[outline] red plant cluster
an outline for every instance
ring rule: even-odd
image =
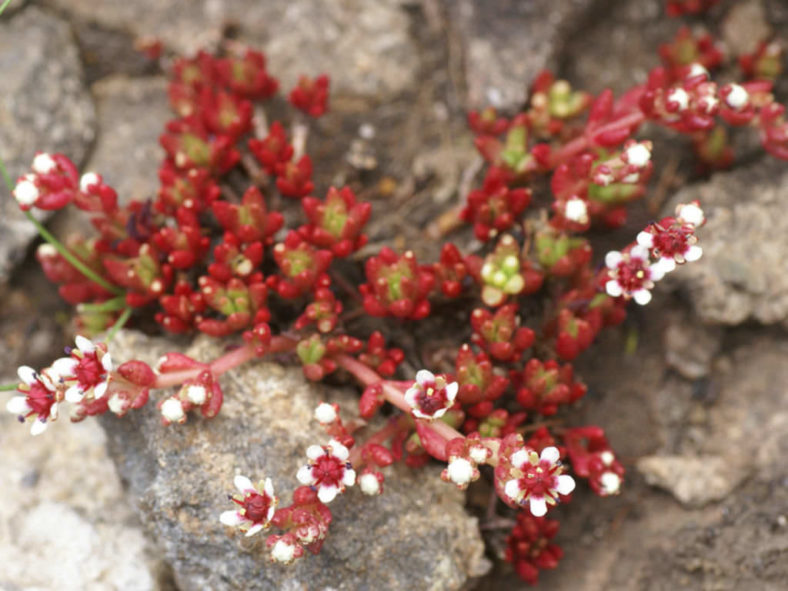
[[[207,419],[221,411],[221,373],[259,355],[292,352],[308,378],[318,380],[340,369],[365,386],[358,405],[362,419],[371,419],[386,403],[400,409],[369,435],[355,421],[344,425],[333,405],[321,404],[315,415],[332,439],[325,445],[309,446],[292,505],[280,508],[270,480],[236,479],[235,507],[221,521],[250,535],[273,526],[285,532],[267,538],[273,560],[286,563],[320,549],[332,519],[329,502],[355,484],[370,496],[383,491],[383,468],[398,460],[416,468],[435,458],[448,464],[442,477],[463,489],[484,473],[506,505],[519,510],[506,555],[522,578],[535,583],[540,569],[555,567],[563,552],[553,541],[558,522],[543,516],[558,503],[569,501],[576,484],[568,472],[588,480],[591,490],[603,496],[619,493],[625,471],[599,426],[573,426],[566,408],[582,400],[587,390],[571,365],[604,328],[623,322],[629,300],[646,305],[656,282],[679,265],[701,257],[696,232],[705,220],[698,203],[680,205],[675,214],[650,224],[620,251],[594,254],[587,230],[624,225],[629,204],[644,195],[653,170],[651,141],[634,137],[646,121],[688,136],[706,166],[725,166],[733,155],[724,140],[723,125],[754,127],[767,151],[788,160],[788,122],[772,95],[773,50],[766,46],[741,61],[750,81],[718,85],[709,74],[724,59],[712,38],[683,30],[659,51],[664,64],[652,70],[647,80],[617,98],[608,89],[593,97],[546,73],[537,77],[525,110],[508,117],[491,108],[468,114],[477,149],[486,163],[481,182],[458,215],[482,246],[470,255],[446,240],[436,262],[418,261],[415,253],[385,247],[362,256],[372,206],[349,187],[316,189],[301,113],[291,134],[283,121],[268,121],[263,108],[280,87],[259,51],[176,60],[168,93],[175,116],[160,139],[167,156],[159,168],[160,189],[153,200],[122,202],[98,173],[81,175],[65,156],[40,154],[13,191],[22,208],[56,209],[72,204],[89,215],[97,235],[74,238],[64,250],[47,244],[37,254],[45,272],[69,303],[82,304],[79,322],[94,333],[133,316],[149,315],[172,334],[199,331],[215,337],[242,336],[243,344],[216,360],[204,363],[173,352],[163,359],[156,373],[139,361],[112,367],[107,349],[82,338],[75,361],[61,361],[41,372],[20,369],[21,386],[9,409],[34,421],[34,433],[56,417],[57,403],[77,403],[76,419],[110,410],[120,416],[147,403],[150,389],[179,388],[157,402],[164,425],[184,423],[195,408]],[[466,319],[449,333],[458,340],[443,366],[394,380],[406,352],[392,345],[386,331],[402,323],[421,323],[449,308]],[[292,106],[314,119],[327,111],[329,78],[302,78],[288,96]],[[676,14],[697,12],[714,2],[670,2],[667,10]],[[534,195],[540,185],[550,188],[546,195]],[[302,220],[285,229],[285,218]],[[77,372],[89,359],[92,371]],[[532,203],[550,203],[540,211]]]

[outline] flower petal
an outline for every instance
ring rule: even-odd
[[[529,461],[529,452],[525,449],[521,449],[512,454],[510,459],[513,466],[517,468],[521,468],[526,465]]]
[[[349,456],[349,451],[346,447],[336,440],[332,439],[328,444],[332,451],[332,455],[338,459],[342,461],[346,461]]]
[[[689,262],[694,262],[701,258],[703,252],[701,247],[696,245],[691,245],[684,254],[684,258]]]
[[[314,485],[317,481],[313,475],[311,466],[305,465],[300,468],[297,473],[297,480],[303,484],[310,486]]]
[[[101,365],[107,372],[111,372],[113,368],[113,364],[112,359],[110,353],[106,352],[103,356],[101,360]]]
[[[317,445],[312,445],[307,448],[306,452],[306,456],[311,460],[316,460],[325,454],[325,450],[321,446]]]
[[[433,373],[425,369],[417,371],[416,377],[416,381],[421,385],[428,383],[435,382],[435,377]]]
[[[6,409],[11,413],[18,415],[24,415],[30,411],[31,409],[27,401],[27,396],[14,396],[7,402]]]
[[[94,398],[99,399],[104,396],[106,392],[109,384],[105,381],[95,386],[94,391]]]
[[[346,486],[354,486],[356,479],[356,474],[354,470],[349,468],[345,470],[342,480],[342,483]]]
[[[52,369],[58,378],[69,378],[74,376],[74,371],[78,365],[78,361],[71,357],[64,357],[56,360],[52,365]]]
[[[37,380],[37,373],[32,367],[26,366],[20,366],[17,371],[18,376],[22,382],[28,385],[33,385]]]
[[[245,535],[248,537],[255,535],[255,534],[264,529],[264,525],[262,523],[258,523],[249,528]]]
[[[31,435],[35,436],[41,434],[47,429],[48,425],[46,421],[41,419],[37,419],[32,423],[31,430]]]
[[[263,489],[263,490],[267,495],[273,499],[275,495],[274,487],[270,478],[266,478],[264,482]]]
[[[607,293],[610,297],[619,297],[623,294],[623,290],[621,286],[618,281],[614,280],[608,280],[605,285],[605,289]]]
[[[318,497],[320,501],[326,504],[331,502],[337,496],[340,491],[339,487],[335,486],[321,486],[318,490]]]
[[[522,493],[519,482],[516,478],[511,480],[507,481],[504,487],[504,491],[506,495],[516,502],[520,500]]]
[[[611,251],[606,254],[605,259],[605,265],[610,269],[616,269],[623,259],[623,255],[618,251]]]
[[[652,248],[654,243],[654,237],[652,233],[646,231],[642,231],[638,233],[636,240],[638,244],[646,248]]]
[[[532,515],[536,517],[540,517],[545,515],[547,511],[546,501],[545,501],[544,497],[535,498],[537,497],[531,497],[529,501],[529,508]]]
[[[554,464],[558,462],[560,458],[560,453],[558,449],[554,446],[550,446],[543,449],[540,456],[540,460],[544,461],[548,461],[549,463]]]
[[[95,344],[89,339],[80,335],[76,335],[75,342],[77,347],[82,353],[87,354],[93,353],[95,350]]]
[[[574,480],[570,475],[562,474],[557,477],[558,483],[556,489],[559,493],[563,495],[567,495],[571,493],[575,488],[576,484]]]
[[[79,385],[73,385],[67,389],[65,393],[65,397],[66,401],[76,404],[82,401],[84,397],[84,393]]]
[[[232,527],[236,527],[238,526],[247,520],[236,511],[234,510],[224,511],[220,516],[220,522],[225,525]]]
[[[649,303],[652,299],[652,295],[650,291],[646,289],[640,289],[633,292],[633,300],[640,305],[645,305]]]
[[[456,398],[457,392],[458,394],[459,384],[456,382],[452,382],[446,385],[446,395],[449,402],[453,403]]]
[[[240,492],[244,494],[249,491],[255,491],[254,487],[251,481],[248,477],[241,475],[236,475],[234,478],[234,485]]]

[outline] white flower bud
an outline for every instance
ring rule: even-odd
[[[459,486],[464,486],[468,484],[473,480],[474,472],[474,467],[472,463],[464,458],[455,458],[449,462],[447,470],[447,476],[453,483]]]
[[[732,109],[739,110],[745,107],[749,100],[749,94],[743,87],[737,84],[731,84],[729,93],[725,99],[726,104]]]
[[[36,155],[33,161],[32,166],[33,171],[39,174],[47,174],[56,168],[56,163],[50,155],[46,153],[41,153]]]
[[[318,405],[314,412],[315,419],[322,425],[329,425],[333,423],[337,420],[337,414],[335,408],[331,404],[323,402]]]
[[[181,421],[185,416],[181,402],[176,398],[169,398],[163,402],[161,408],[161,413],[166,420],[172,423]]]
[[[21,205],[28,206],[33,205],[40,195],[39,190],[31,180],[25,179],[17,184],[13,192],[14,197]]]
[[[369,473],[369,472],[361,475],[359,479],[359,485],[362,493],[371,496],[379,495],[381,492],[380,482],[374,473]]]
[[[650,160],[651,156],[651,150],[642,143],[637,143],[626,149],[625,153],[627,162],[639,168],[646,166]]]
[[[295,557],[295,546],[279,539],[273,546],[271,550],[271,556],[274,561],[286,564],[291,563]]]
[[[197,385],[191,385],[186,388],[186,398],[193,404],[199,406],[203,405],[207,399],[207,392],[205,387]]]

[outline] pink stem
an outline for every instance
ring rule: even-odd
[[[362,454],[364,447],[373,444],[382,444],[388,439],[394,436],[398,431],[403,430],[407,426],[403,419],[403,414],[395,419],[391,420],[378,431],[370,436],[363,444],[354,446],[350,453],[349,462],[355,467],[359,467],[362,459]]]
[[[255,348],[250,345],[242,345],[208,364],[192,369],[158,375],[152,388],[166,388],[179,385],[189,380],[194,379],[202,372],[208,370],[216,377],[247,362],[256,357]],[[292,351],[296,344],[296,340],[283,336],[273,336],[267,353],[275,353]]]
[[[372,369],[348,355],[341,354],[333,357],[337,364],[352,374],[365,386],[380,383],[382,387],[383,395],[386,400],[409,415],[411,414],[411,407],[405,400],[403,392],[393,385],[384,380]],[[437,420],[426,424],[427,428],[431,430],[448,442],[456,438],[464,438],[464,435],[443,421]]]

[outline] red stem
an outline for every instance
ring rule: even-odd
[[[179,385],[191,379],[195,378],[206,369],[210,370],[213,376],[217,377],[226,372],[239,366],[256,357],[255,347],[250,345],[242,345],[208,364],[192,369],[158,375],[152,388],[166,388]],[[297,343],[294,339],[282,336],[273,336],[267,353],[275,353],[292,351]]]
[[[333,357],[337,365],[351,373],[364,386],[380,383],[382,387],[383,396],[389,402],[410,416],[411,408],[405,400],[403,392],[393,385],[384,380],[372,369],[348,355],[340,354]],[[443,421],[438,420],[431,422],[424,422],[426,427],[447,441],[457,438],[464,438],[464,435]]]

